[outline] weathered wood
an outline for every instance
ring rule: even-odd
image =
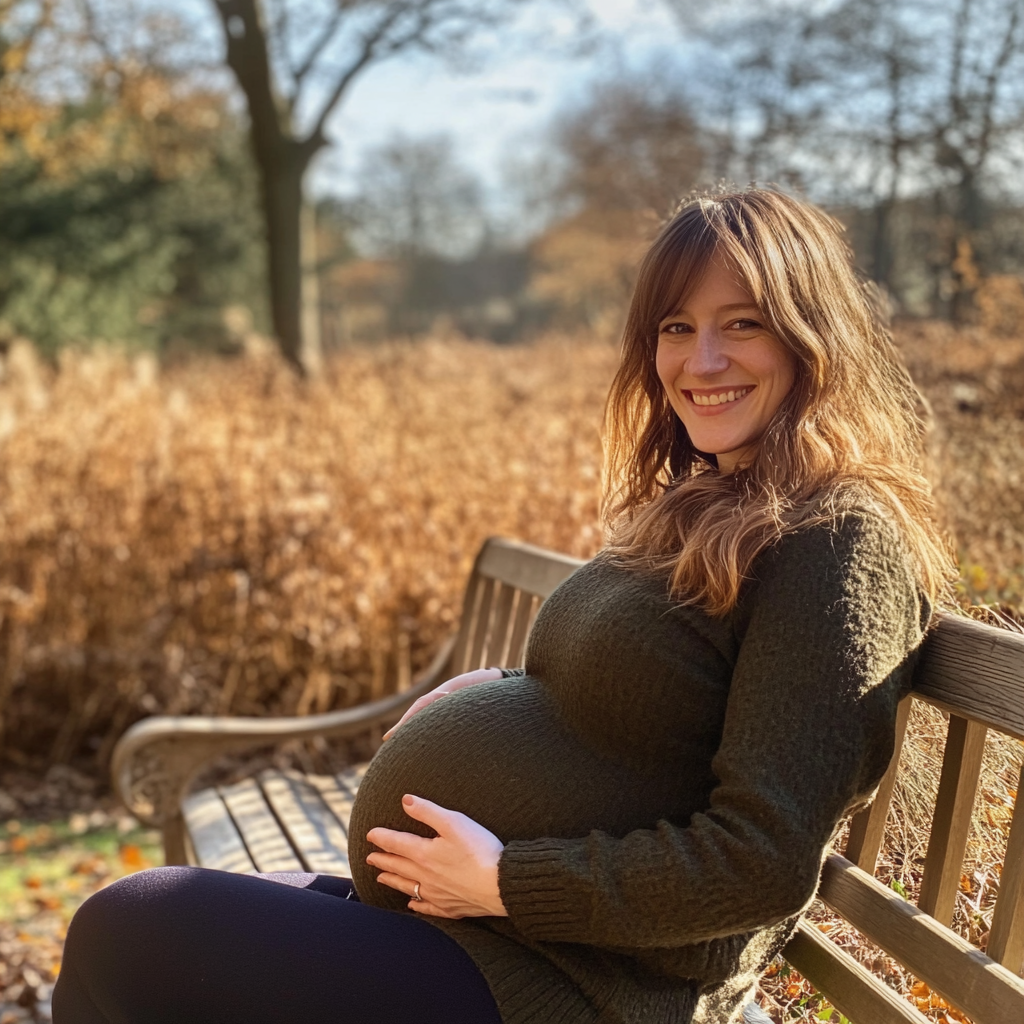
[[[470,671],[483,667],[483,656],[490,629],[494,603],[494,595],[497,583],[493,578],[485,578],[482,582],[480,599],[477,613],[473,626],[468,646],[465,665],[463,671]]]
[[[943,614],[928,634],[923,645],[921,662],[915,672],[914,692],[937,706],[1024,740],[1024,635],[990,626],[962,617]]]
[[[492,577],[544,599],[569,575],[584,563],[580,560],[526,544],[498,538],[490,538],[482,552],[478,564],[478,571],[485,576]]]
[[[456,635],[451,658],[451,674],[455,675],[465,671],[473,628],[479,605],[484,581],[477,571],[481,555],[478,554],[464,593],[460,623]]]
[[[811,925],[801,922],[784,951],[784,956],[801,974],[854,1024],[928,1024],[928,1018],[873,975],[846,952],[835,945]]]
[[[1018,786],[1014,812],[1000,879],[998,897],[992,921],[987,948],[988,955],[1015,973],[1024,975],[1024,768],[1022,768]]]
[[[217,789],[227,806],[256,869],[261,872],[290,871],[304,871],[305,867],[295,852],[255,780],[249,779],[233,785]]]
[[[235,872],[252,872],[256,869],[226,805],[216,790],[211,788],[194,793],[187,797],[183,803],[183,815],[194,855],[195,862],[200,866]]]
[[[949,722],[939,786],[918,905],[923,910],[945,925],[951,925],[977,791],[984,750],[986,726],[951,714]]]
[[[852,818],[845,854],[848,859],[870,874],[874,873],[884,837],[885,826],[899,765],[901,751],[913,700],[913,696],[909,695],[900,702],[897,713],[894,742],[894,751],[887,770],[880,783],[872,803]]]
[[[510,635],[510,621],[514,602],[519,592],[514,586],[499,582],[494,603],[494,612],[492,626],[483,657],[484,667],[493,666],[505,666]]]
[[[346,769],[334,776],[313,775],[305,777],[316,787],[325,803],[336,817],[347,837],[352,808],[358,786],[369,763],[363,763]]]
[[[1024,981],[991,959],[930,916],[842,857],[834,854],[826,860],[818,896],[869,939],[898,960],[914,975],[924,981],[977,1024],[1002,1024],[1024,1020]]]
[[[526,640],[536,614],[540,599],[525,591],[520,591],[516,609],[512,632],[506,659],[506,665],[501,667],[520,667],[523,663]]]
[[[286,774],[268,769],[259,776],[260,785],[269,804],[306,870],[318,873],[348,876],[349,872],[346,831],[321,797],[319,790],[308,782],[300,773],[290,772]]]

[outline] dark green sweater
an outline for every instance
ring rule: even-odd
[[[374,824],[429,834],[401,812],[400,795],[410,791],[467,814],[503,839],[498,883],[509,918],[429,919],[466,948],[486,977],[506,1024],[722,1024],[736,1020],[758,977],[814,894],[825,847],[844,814],[874,790],[892,754],[896,704],[909,687],[913,660],[928,618],[895,528],[877,517],[860,514],[788,536],[760,557],[733,613],[721,619],[669,600],[666,578],[631,572],[603,554],[574,573],[544,603],[530,637],[524,675],[463,689],[418,714],[379,750],[362,783],[352,816],[350,857],[359,895],[365,902],[404,910],[405,897],[374,882],[364,835]]]

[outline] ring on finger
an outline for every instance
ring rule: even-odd
[[[411,898],[415,901],[422,901],[422,897],[420,894],[420,882],[416,882],[414,886],[413,892]]]

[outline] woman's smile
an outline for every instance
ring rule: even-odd
[[[727,407],[731,407],[751,393],[756,385],[746,385],[728,388],[707,389],[703,391],[691,388],[683,392],[697,408],[700,415],[715,415],[727,411]]]

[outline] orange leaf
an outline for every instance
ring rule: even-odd
[[[800,984],[790,984],[786,989],[786,995],[794,999],[800,995],[802,990]]]
[[[37,890],[41,888],[42,884],[41,880],[37,877],[31,876],[25,879],[25,886],[30,889]]]
[[[131,870],[140,870],[144,865],[144,861],[139,847],[134,844],[125,844],[120,847],[119,853],[122,864],[127,868]]]
[[[13,853],[22,853],[26,851],[29,845],[27,840],[24,836],[16,835],[10,840],[10,847]]]
[[[918,998],[924,998],[930,995],[930,987],[923,981],[917,981],[911,988],[911,993]]]

